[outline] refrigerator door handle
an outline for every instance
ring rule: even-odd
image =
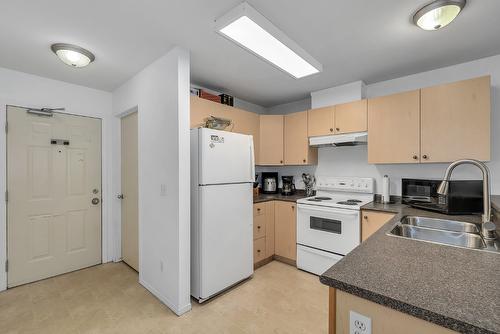
[[[252,182],[254,181],[255,173],[255,162],[254,145],[253,136],[250,135],[250,152],[251,166],[251,170],[250,181]]]

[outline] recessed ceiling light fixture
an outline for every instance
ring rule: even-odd
[[[296,78],[300,78],[317,73],[322,71],[322,65],[279,29],[247,3],[244,2],[216,20],[215,28],[216,32],[236,43],[242,47]]]
[[[435,0],[418,10],[413,17],[413,21],[416,25],[425,30],[437,30],[451,23],[459,14],[466,4],[466,0]]]
[[[61,43],[57,43],[52,45],[51,44],[51,49],[59,58],[62,61],[66,64],[78,68],[86,66],[95,60],[95,56],[89,51],[85,49],[78,46],[69,44]]]

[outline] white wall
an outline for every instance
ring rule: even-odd
[[[357,81],[355,82],[349,83],[342,85],[325,89],[319,91],[311,92],[311,108],[317,108],[339,104],[362,99],[365,98],[366,87],[363,81]]]
[[[491,121],[492,127],[491,131],[492,159],[488,164],[492,177],[492,193],[500,195],[500,55],[470,62],[373,84],[366,86],[366,97],[370,98],[439,84],[462,80],[485,75],[491,75],[492,92],[492,117]],[[391,179],[391,193],[399,195],[401,191],[401,178],[408,177],[431,178],[442,178],[444,171],[448,164],[398,164],[372,165],[367,163],[367,147],[344,147],[342,148],[322,148],[319,152],[319,163],[315,173],[319,175],[352,176],[374,177],[379,185],[384,174],[388,174]],[[480,172],[473,167],[466,166],[456,169],[453,178],[480,178]],[[313,96],[313,106],[317,104]],[[382,191],[377,185],[377,193]]]
[[[120,193],[120,117],[132,110],[138,110],[139,184],[139,282],[179,315],[190,310],[190,249],[189,242],[190,210],[189,110],[189,53],[182,48],[175,48],[154,62],[113,92],[113,113],[115,117],[113,132],[115,150],[113,156],[113,187],[116,193]],[[120,207],[118,203],[114,208],[117,215],[116,222],[120,222],[119,215]]]
[[[311,99],[309,96],[308,98],[288,103],[282,104],[267,108],[265,113],[268,114],[273,114],[277,115],[286,114],[290,113],[303,111],[306,110],[311,109]]]
[[[0,68],[0,108],[1,112],[0,121],[1,132],[0,137],[0,183],[0,263],[2,268],[6,257],[6,208],[5,204],[6,176],[6,138],[4,130],[6,115],[6,105],[13,105],[39,108],[44,107],[66,107],[65,113],[102,118],[102,194],[103,198],[102,205],[102,236],[103,240],[102,261],[107,262],[115,259],[113,234],[110,233],[112,218],[110,206],[115,195],[111,192],[111,123],[112,97],[110,93],[50,79],[2,68]],[[0,291],[6,289],[6,274],[3,269],[0,272]]]

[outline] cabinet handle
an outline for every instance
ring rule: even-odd
[[[306,159],[303,159],[303,163],[306,163]]]
[[[262,251],[259,249],[256,251],[259,253]]]
[[[336,131],[340,131],[340,127],[339,129],[337,126]]]
[[[281,165],[283,162],[283,160],[280,160]]]
[[[423,158],[424,159],[428,159],[428,155],[425,155],[424,153]]]
[[[260,227],[262,226],[257,226],[258,229],[262,228]]]
[[[413,155],[413,159],[416,160],[418,159],[418,156],[417,155]]]
[[[366,220],[368,220],[368,216],[367,217],[366,215],[362,217]]]
[[[295,206],[293,205],[291,207],[293,211],[295,208]]]
[[[262,208],[257,208],[257,211],[260,211],[261,209]]]
[[[330,128],[330,132],[333,132],[335,130],[332,128]]]

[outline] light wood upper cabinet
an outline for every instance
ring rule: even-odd
[[[190,127],[193,128],[203,125],[206,118],[210,116],[213,116],[225,118],[232,120],[233,124],[225,130],[254,136],[255,160],[259,162],[260,158],[259,150],[260,142],[259,138],[260,132],[260,128],[259,115],[255,113],[242,110],[237,108],[200,98],[196,96],[191,96],[190,103]]]
[[[257,164],[262,165],[283,165],[284,161],[284,115],[260,115],[260,144],[259,148],[260,154]]]
[[[368,100],[368,163],[418,163],[420,155],[420,90],[416,90],[407,92],[375,98]]]
[[[296,259],[296,204],[291,202],[275,201],[275,255],[283,257],[295,261]]]
[[[334,126],[335,134],[339,134],[357,132],[367,131],[367,99],[363,100],[357,101],[336,105],[335,107],[334,120]]]
[[[362,210],[361,215],[361,241],[364,241],[396,215],[394,213],[384,212],[378,212],[372,211]]]
[[[317,164],[317,149],[309,147],[308,136],[308,111],[286,114],[284,118],[285,129],[284,138],[284,161],[285,165],[300,165]]]
[[[308,111],[308,137],[329,135],[334,133],[335,126],[334,125],[334,120],[335,106],[331,106],[322,108],[312,109]]]
[[[421,162],[450,162],[458,159],[469,158],[486,161],[490,160],[490,119],[491,115],[490,82],[490,76],[477,78],[428,88],[421,89]]]

